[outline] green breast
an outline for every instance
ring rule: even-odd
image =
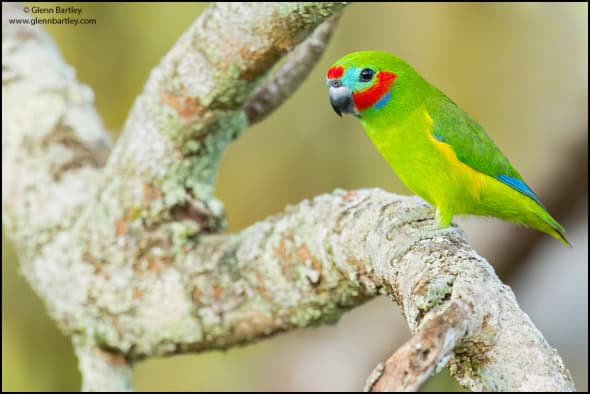
[[[406,186],[413,192],[434,206],[452,206],[456,212],[467,210],[472,203],[470,196],[476,195],[478,191],[477,173],[459,161],[449,147],[437,142],[432,135],[433,124],[428,114],[424,108],[420,108],[401,121],[375,127],[368,122],[361,122],[368,135],[381,154]]]

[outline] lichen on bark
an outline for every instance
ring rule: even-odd
[[[94,107],[91,89],[78,83],[47,35],[37,26],[3,24],[3,222],[19,253],[23,272],[64,332],[72,337],[80,363],[85,390],[129,390],[132,364],[147,357],[226,348],[258,340],[283,331],[334,322],[346,311],[380,294],[390,294],[402,307],[411,330],[415,333],[460,301],[469,311],[451,358],[451,371],[463,386],[478,390],[573,389],[573,383],[562,361],[520,309],[510,289],[501,283],[488,263],[470,248],[457,228],[433,232],[433,212],[421,199],[397,196],[378,190],[337,191],[304,201],[235,234],[224,234],[223,206],[213,195],[218,162],[224,149],[254,121],[277,105],[256,106],[252,100],[273,97],[256,89],[279,83],[295,88],[305,75],[286,80],[269,72],[282,57],[303,42],[301,59],[314,62],[319,55],[305,57],[305,47],[316,50],[330,37],[325,30],[313,30],[344,7],[344,3],[216,3],[201,15],[157,65],[133,106],[122,133],[113,150]],[[3,17],[23,16],[16,6],[3,4]],[[303,74],[305,67],[285,67]],[[254,118],[248,108],[258,108]],[[334,23],[321,26],[333,30]],[[278,93],[277,103],[286,98]]]

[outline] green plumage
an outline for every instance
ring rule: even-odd
[[[514,221],[547,233],[569,246],[562,226],[547,212],[534,192],[527,186],[522,177],[492,141],[481,126],[444,94],[426,81],[409,65],[401,59],[384,52],[365,51],[349,54],[336,62],[327,74],[332,104],[335,110],[354,114],[358,118],[376,147],[405,184],[414,192],[436,207],[440,226],[448,226],[455,214],[471,214],[497,217],[505,220]]]
[[[521,176],[512,166],[508,160],[491,140],[482,127],[478,124],[465,112],[445,96],[437,95],[427,100],[425,105],[428,112],[435,121],[433,133],[442,137],[442,142],[449,144],[453,149],[459,160],[473,168],[487,175],[494,177],[503,174],[522,180]]]

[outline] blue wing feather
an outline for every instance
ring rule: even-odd
[[[535,201],[540,205],[544,206],[534,192],[521,180],[514,177],[509,176],[505,175],[497,175],[496,179],[511,187],[529,197]]]
[[[494,144],[481,126],[442,93],[427,102],[427,109],[434,122],[432,136],[438,141],[448,144],[453,150],[459,160],[476,170],[494,178],[532,199],[540,205],[544,206],[537,196],[526,184],[518,172],[501,152],[499,148]]]

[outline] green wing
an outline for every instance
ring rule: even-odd
[[[517,190],[542,205],[535,193],[526,184],[518,172],[489,137],[483,128],[466,113],[447,97],[442,94],[432,98],[426,104],[427,110],[434,123],[433,130],[434,138],[451,146],[460,161],[478,171],[494,178]]]

